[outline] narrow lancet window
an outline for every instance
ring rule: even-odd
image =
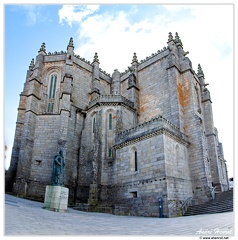
[[[109,117],[109,130],[112,130],[112,114],[110,112]]]
[[[94,116],[92,124],[92,132],[95,133],[95,128],[96,122],[96,118]]]
[[[51,103],[48,103],[48,107],[47,112],[50,112],[51,107]]]
[[[50,84],[49,99],[54,99],[55,97],[56,86],[57,80],[57,76],[56,75],[52,75],[51,78]]]
[[[110,146],[108,149],[108,157],[111,158],[112,156],[112,148]]]
[[[53,74],[55,75],[51,75],[49,83],[49,88],[48,99],[47,112],[52,113],[54,110],[54,104],[56,91],[57,79],[57,75]]]
[[[135,162],[135,171],[139,170],[138,169],[138,162],[137,155],[137,151],[135,151],[134,162],[135,160],[134,164]]]

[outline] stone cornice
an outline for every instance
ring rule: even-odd
[[[154,137],[155,136],[159,136],[157,135],[163,134],[173,139],[178,142],[179,142],[187,147],[189,146],[189,142],[188,142],[183,139],[182,139],[167,129],[162,127],[160,128],[162,129],[154,130],[153,132],[153,130],[149,132],[144,132],[146,133],[136,136],[135,136],[130,139],[126,139],[126,140],[119,143],[116,143],[114,146],[115,149],[119,149],[126,146],[133,144],[134,144],[143,140]]]
[[[179,131],[179,129],[167,120],[165,119],[161,116],[158,117],[153,119],[149,121],[142,124],[140,124],[128,130],[122,131],[121,133],[117,134],[115,143],[114,148],[116,149],[133,144],[137,142],[163,134],[188,147],[189,143],[188,138],[186,135]]]
[[[101,95],[99,96],[90,102],[89,103],[88,107],[88,111],[94,109],[95,107],[102,106],[113,106],[122,105],[130,109],[131,110],[135,111],[134,104],[134,103],[124,97],[120,95]]]
[[[159,183],[164,184],[164,181],[166,181],[166,176],[164,175],[158,175],[152,178],[145,178],[141,179],[124,182],[113,184],[108,185],[106,186],[110,189],[121,187],[134,187],[139,185],[150,184],[154,184],[155,182]]]

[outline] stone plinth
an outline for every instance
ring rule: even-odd
[[[53,186],[47,185],[46,188],[44,203],[44,208],[50,210],[58,212],[65,212],[67,211],[68,199],[69,189],[61,186]]]
[[[97,205],[98,201],[98,188],[97,184],[90,184],[89,196],[88,203],[88,204],[93,205]]]

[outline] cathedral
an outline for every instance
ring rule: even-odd
[[[70,38],[66,51],[46,52],[45,42],[42,44],[35,59],[31,60],[23,90],[20,95],[14,142],[10,166],[7,172],[5,186],[7,192],[12,192],[21,197],[43,201],[46,186],[50,184],[54,156],[60,151],[65,160],[63,185],[69,189],[69,204],[83,210],[105,212],[121,215],[167,217],[181,216],[184,204],[190,200],[191,204],[200,204],[211,200],[214,187],[218,193],[228,190],[228,181],[226,163],[217,130],[214,126],[211,97],[202,68],[199,64],[196,73],[178,34],[169,33],[166,47],[138,62],[136,53],[132,54],[132,61],[126,72],[119,72],[116,68],[111,76],[100,68],[99,56],[96,52],[91,62],[74,53],[73,38]]]

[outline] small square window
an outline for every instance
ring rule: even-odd
[[[137,191],[133,191],[135,192],[130,192],[132,198],[137,198]]]

